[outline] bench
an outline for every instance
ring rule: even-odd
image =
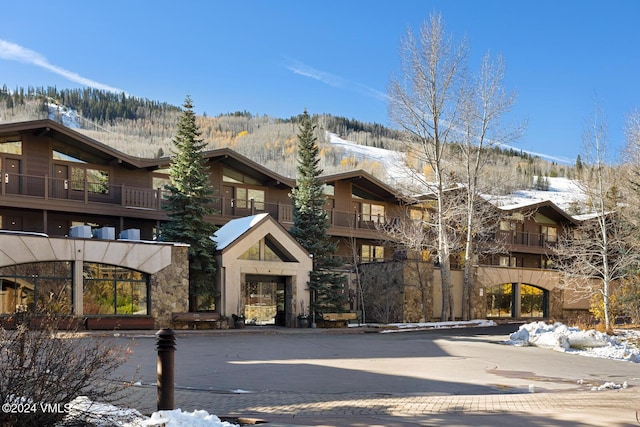
[[[333,312],[331,313],[322,313],[322,319],[325,327],[347,327],[350,320],[358,320],[358,313],[354,312]]]
[[[84,325],[86,330],[146,330],[154,328],[155,321],[153,317],[144,315],[115,315],[113,316],[106,316],[102,317],[98,316],[88,316],[84,318]]]
[[[220,321],[220,316],[218,312],[174,312],[172,315],[172,320],[175,325],[185,325],[190,329],[211,328],[211,327],[216,328],[220,327],[219,323]]]

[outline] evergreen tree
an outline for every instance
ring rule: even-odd
[[[165,208],[168,212],[169,220],[162,229],[162,240],[180,242],[189,244],[189,301],[190,311],[210,308],[216,296],[214,277],[216,269],[214,254],[216,243],[210,238],[217,229],[214,225],[205,221],[204,217],[213,213],[211,207],[213,191],[210,181],[208,168],[203,163],[202,152],[205,147],[195,120],[191,98],[187,96],[184,105],[184,110],[180,117],[176,135],[173,139],[174,147],[170,168],[170,183],[164,187],[170,192]]]
[[[327,214],[324,210],[326,200],[319,177],[322,172],[319,166],[320,158],[315,131],[316,127],[312,123],[306,109],[301,117],[298,138],[299,142],[298,149],[297,185],[290,195],[293,202],[293,219],[294,223],[290,233],[313,257],[313,268],[308,285],[312,293],[311,298],[311,312],[318,314],[325,312],[339,312],[344,311],[344,305],[347,301],[345,291],[346,276],[336,271],[341,265],[340,259],[332,256],[336,253],[337,244],[331,241],[328,234],[329,222]]]

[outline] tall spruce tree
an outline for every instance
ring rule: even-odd
[[[180,242],[189,244],[189,311],[211,308],[216,296],[215,276],[216,266],[214,255],[216,243],[210,238],[217,229],[214,225],[205,221],[204,217],[214,213],[211,207],[214,192],[210,182],[209,171],[204,163],[202,155],[205,146],[196,123],[191,98],[187,96],[180,116],[176,135],[173,139],[174,148],[172,154],[170,169],[170,183],[165,186],[169,193],[165,207],[170,220],[162,227],[162,240]]]
[[[319,177],[323,173],[319,167],[320,157],[315,134],[315,128],[306,109],[301,117],[298,138],[298,149],[297,186],[290,194],[293,204],[293,226],[290,233],[313,257],[313,268],[308,285],[312,293],[310,310],[317,315],[324,312],[339,312],[344,311],[344,306],[347,301],[345,290],[346,276],[337,270],[341,265],[339,258],[333,256],[337,248],[337,244],[331,241],[328,234],[329,222],[327,214],[324,209],[326,200]]]

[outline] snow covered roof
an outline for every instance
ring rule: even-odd
[[[235,219],[230,221],[216,231],[211,239],[217,243],[217,250],[222,250],[228,246],[252,228],[261,223],[270,214],[266,213],[262,213],[254,215]]]

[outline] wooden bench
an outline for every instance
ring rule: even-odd
[[[220,316],[218,312],[174,312],[172,315],[172,320],[175,325],[185,325],[190,329],[198,329],[203,326],[209,328],[213,327],[215,328],[219,326],[217,322],[220,322]]]
[[[322,318],[325,327],[347,327],[350,320],[358,320],[358,313],[354,312],[336,312],[334,313],[323,313]]]
[[[84,325],[87,330],[146,330],[154,328],[155,321],[153,317],[140,315],[120,315],[122,316],[114,315],[112,316],[106,316],[102,317],[98,316],[87,316],[84,320]]]

